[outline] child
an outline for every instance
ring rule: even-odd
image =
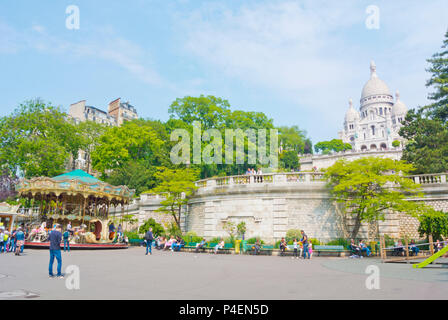
[[[298,258],[298,243],[297,239],[294,239],[293,242],[294,253],[292,259],[294,259],[294,256],[297,260]]]

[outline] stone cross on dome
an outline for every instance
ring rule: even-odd
[[[371,78],[376,77],[377,77],[376,70],[376,65],[374,61],[372,60],[370,64]]]
[[[400,99],[400,95],[399,90],[396,90],[395,97],[396,95],[396,100],[399,100]]]

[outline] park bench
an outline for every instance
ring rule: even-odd
[[[319,257],[321,252],[328,253],[338,253],[338,257],[339,256],[342,254],[340,253],[345,251],[344,246],[340,245],[315,245],[312,252],[317,251]]]
[[[144,240],[142,239],[129,239],[129,245],[130,245],[133,246],[131,245],[138,246],[136,245],[141,246],[144,244]]]
[[[272,251],[274,250],[274,246],[262,245],[261,245],[259,253],[259,255],[272,255]],[[246,251],[250,253],[255,254],[255,244],[250,244],[246,245]]]

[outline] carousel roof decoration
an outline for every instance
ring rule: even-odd
[[[38,194],[43,195],[53,194],[57,197],[62,194],[74,196],[77,195],[81,195],[85,198],[91,196],[101,198],[107,198],[109,201],[127,204],[136,192],[126,186],[113,186],[98,179],[82,170],[75,170],[51,178],[49,177],[39,177],[21,180],[16,187],[17,192],[22,196],[33,197]]]

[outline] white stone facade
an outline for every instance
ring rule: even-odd
[[[377,76],[375,63],[373,61],[370,66],[371,74],[370,78],[364,86],[361,95],[359,111],[354,108],[351,99],[345,116],[343,130],[339,132],[339,138],[345,143],[350,143],[354,151],[381,150],[391,150],[393,141],[399,141],[402,148],[404,141],[398,133],[407,112],[406,106],[400,99],[399,93],[397,90],[395,102],[386,83]]]

